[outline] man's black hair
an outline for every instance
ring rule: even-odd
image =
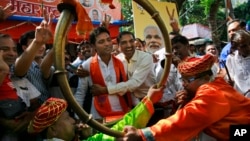
[[[236,22],[240,23],[240,27],[243,28],[247,27],[246,26],[246,21],[239,19],[234,19],[232,20],[227,22],[227,26],[228,26],[233,23]]]
[[[28,40],[30,39],[34,39],[35,37],[35,31],[33,30],[26,32],[23,34],[21,36],[19,40],[19,42],[17,46],[17,49],[18,55],[22,54],[24,50],[22,48],[23,44],[24,46],[28,46]]]
[[[184,36],[180,35],[176,35],[176,36],[172,38],[171,43],[172,45],[178,43],[178,42],[184,44],[185,45],[189,44],[189,43],[188,39]]]
[[[133,33],[128,31],[122,31],[122,33],[121,31],[117,37],[117,43],[119,44],[121,39],[123,35],[128,35],[126,34],[131,35],[132,35],[133,39],[135,39],[135,37]]]
[[[110,35],[110,33],[108,29],[102,26],[96,28],[90,33],[89,38],[89,40],[90,44],[94,45],[96,41],[96,37],[102,33],[108,33],[106,34]]]

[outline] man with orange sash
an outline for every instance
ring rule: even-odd
[[[153,58],[151,54],[136,50],[135,43],[134,45],[135,38],[134,34],[128,31],[122,31],[117,37],[117,41],[121,51],[121,53],[115,56],[118,58],[123,62],[124,66],[126,72],[128,77],[128,81],[124,82],[117,83],[117,84],[104,87],[95,84],[92,86],[93,92],[93,94],[100,94],[107,93],[107,92],[111,95],[115,94],[116,95],[122,95],[126,93],[127,92],[131,92],[132,99],[132,103],[133,105],[137,105],[140,101],[141,99],[145,97],[147,93],[149,88],[154,84],[156,83],[156,75],[155,77]]]
[[[159,121],[150,127],[139,129],[129,126],[128,126],[123,129],[126,134],[123,138],[116,139],[119,141],[132,141],[136,140],[153,141],[186,141],[191,139],[196,136],[199,132],[203,131],[207,134],[221,141],[229,140],[229,131],[230,125],[250,125],[250,100],[239,93],[222,78],[213,78],[211,68],[214,62],[214,56],[208,54],[201,58],[193,58],[191,57],[187,58],[178,65],[178,69],[182,76],[183,85],[185,90],[177,95],[178,101],[182,103],[182,108],[180,109],[174,114],[168,118]]]
[[[88,59],[82,64],[82,68],[90,72],[90,76],[82,78],[79,81],[77,90],[75,94],[75,97],[81,106],[84,102],[84,99],[86,95],[91,93],[87,93],[88,88],[94,84],[98,84],[102,86],[109,86],[123,81],[127,81],[127,79],[123,64],[121,61],[111,54],[112,50],[112,40],[109,31],[104,27],[98,27],[92,31],[89,37],[90,45],[91,43],[95,50],[97,52],[95,56]],[[106,94],[98,95],[93,95],[92,104],[90,112],[93,116],[94,119],[110,119],[114,117],[115,119],[121,117],[129,111],[131,107],[131,95],[128,93],[122,96],[116,95],[108,95],[108,91]]]

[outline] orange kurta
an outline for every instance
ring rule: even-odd
[[[150,127],[140,130],[144,140],[169,141],[185,141],[189,140],[195,136],[200,132],[203,131],[209,135],[219,140],[229,140],[229,126],[237,124],[250,124],[250,100],[242,95],[236,91],[221,78],[216,78],[215,81],[205,84],[199,87],[194,98],[186,105],[169,118],[161,120],[156,124]]]

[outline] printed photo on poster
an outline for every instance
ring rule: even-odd
[[[97,3],[98,10],[99,9],[103,11],[108,11],[110,9],[108,4],[105,4],[98,2]],[[96,0],[98,1],[100,0]]]
[[[80,3],[85,7],[92,7],[94,4],[94,0],[79,0]]]
[[[150,25],[154,25],[157,26],[157,25],[153,19],[147,12],[147,11],[143,9],[143,7],[138,4],[134,2],[132,2],[132,7],[134,15],[134,25],[135,33],[136,37],[138,37],[144,40],[144,36],[143,33],[145,27]],[[152,0],[149,0],[150,3],[156,8],[159,13],[169,32],[172,30],[170,24],[170,18],[168,15],[167,9],[173,13],[171,16],[178,21],[179,18],[178,15],[177,11],[176,6],[174,3],[166,2],[160,2]],[[173,12],[174,10],[174,14]]]
[[[91,9],[89,13],[89,15],[92,21],[101,21],[102,19],[102,13],[97,9]]]
[[[147,47],[147,51],[151,53],[155,53],[158,50],[164,47],[164,42],[162,34],[159,28],[155,25],[150,25],[146,26],[143,30],[143,38],[145,41],[145,46]]]
[[[0,0],[0,5],[3,6],[10,2],[12,3],[14,10],[16,10],[16,14],[14,15],[23,16],[27,16],[40,17],[42,16],[40,8],[45,8],[46,11],[54,13],[53,14],[53,18],[57,19],[60,15],[60,13],[57,9],[57,3],[58,5],[61,1],[62,0]],[[113,1],[113,3],[116,8],[114,9],[110,9],[108,4],[99,3],[101,2],[98,0],[78,0],[83,6],[85,9],[87,13],[91,13],[92,10],[95,9],[98,11],[98,20],[96,21],[101,21],[104,16],[104,14],[110,15],[112,20],[121,20],[121,3],[117,0]]]

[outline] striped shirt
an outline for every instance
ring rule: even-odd
[[[27,73],[26,77],[38,90],[39,92],[40,90],[41,96],[40,94],[39,100],[40,104],[41,104],[48,99],[51,95],[49,92],[48,86],[49,82],[48,82],[50,79],[52,75],[51,74],[50,78],[45,80],[43,77],[42,72],[41,73],[40,68],[38,64],[34,61],[33,61]]]

